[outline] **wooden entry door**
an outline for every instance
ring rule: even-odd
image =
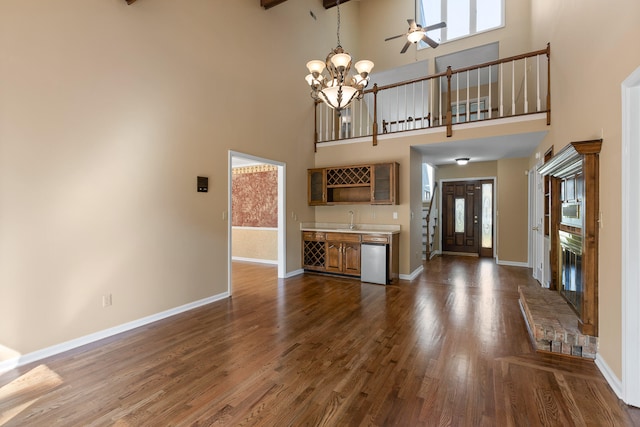
[[[448,252],[473,253],[482,256],[493,256],[493,180],[483,180],[481,181],[466,181],[444,182],[442,186],[442,231],[443,235],[442,244],[443,251]],[[486,191],[490,191],[491,195],[489,197]]]

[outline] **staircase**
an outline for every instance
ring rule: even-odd
[[[429,260],[439,252],[435,250],[434,245],[438,227],[439,211],[437,204],[438,200],[436,196],[438,193],[438,187],[435,182],[430,201],[423,203],[422,215],[423,221],[423,260]]]

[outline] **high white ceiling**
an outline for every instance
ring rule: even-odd
[[[488,138],[481,138],[458,141],[449,141],[413,147],[422,152],[424,161],[434,166],[453,164],[456,158],[465,157],[470,158],[470,162],[494,161],[500,159],[529,157],[545,136],[547,132],[543,131],[513,135],[499,136]]]

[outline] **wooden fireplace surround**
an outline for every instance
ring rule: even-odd
[[[581,308],[577,314],[579,318],[579,329],[582,334],[593,336],[598,336],[598,262],[599,202],[599,154],[601,150],[602,139],[585,141],[571,142],[538,169],[542,175],[549,176],[551,180],[550,215],[549,219],[551,244],[550,249],[551,289],[559,290],[561,277],[559,245],[559,230],[581,233],[583,238],[582,261],[583,298]],[[575,176],[581,172],[584,180],[583,191],[579,201],[582,208],[582,228],[561,224],[561,186],[563,181]]]

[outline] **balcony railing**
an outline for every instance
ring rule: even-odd
[[[373,88],[365,91],[362,99],[354,102],[338,115],[324,103],[316,102],[315,131],[315,144],[361,137],[372,137],[373,145],[377,144],[378,135],[432,128],[445,127],[447,136],[452,136],[455,125],[472,122],[541,113],[546,113],[547,124],[550,124],[550,45],[545,49],[460,69],[447,68],[445,72],[418,79]]]

